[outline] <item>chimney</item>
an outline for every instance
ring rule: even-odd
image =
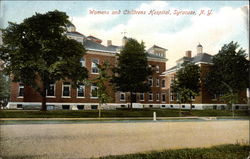
[[[192,51],[188,50],[187,52],[186,50],[186,57],[187,57],[191,58],[192,56]]]
[[[112,45],[112,41],[111,40],[107,40],[107,46],[111,46]]]

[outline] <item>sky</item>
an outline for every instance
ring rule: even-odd
[[[249,14],[249,2],[247,1],[0,1],[0,28],[6,28],[8,25],[8,21],[20,23],[25,19],[37,13],[45,13],[49,11],[57,10],[65,12],[78,31],[86,36],[91,35],[95,36],[103,40],[102,44],[106,45],[108,40],[112,40],[112,44],[117,45],[121,45],[123,36],[122,32],[126,32],[125,36],[134,38],[140,42],[143,41],[147,49],[154,45],[156,45],[167,49],[166,56],[168,60],[167,64],[167,68],[175,65],[175,61],[185,55],[185,51],[191,50],[194,57],[197,53],[196,48],[199,43],[203,46],[203,52],[213,55],[217,53],[223,45],[233,41],[238,42],[242,48],[249,52]],[[156,14],[150,15],[150,10],[160,14]],[[167,14],[162,14],[163,10]],[[176,15],[177,12],[182,14]]]

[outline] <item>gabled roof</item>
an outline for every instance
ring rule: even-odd
[[[114,51],[114,50],[103,45],[97,42],[91,40],[85,39],[87,40],[84,40],[83,44],[87,50],[93,50],[107,52],[114,53],[117,51]]]
[[[101,40],[100,41],[102,40],[91,35],[86,37],[88,38],[97,40]]]
[[[166,50],[167,50],[167,49],[160,47],[156,45],[154,45],[151,47],[156,48]]]
[[[201,53],[199,54],[198,54],[194,57],[192,58],[192,62],[195,63],[201,62],[206,63],[212,63],[212,60],[213,56],[209,54],[205,53]]]
[[[76,31],[72,32],[67,32],[68,35],[71,35],[76,36],[74,35],[85,37],[84,35]]]
[[[189,61],[193,63],[211,63],[212,65],[212,60],[213,56],[209,54],[205,53],[200,53],[195,56],[191,58],[187,57],[180,58],[180,59],[176,61],[179,61],[183,59],[185,61]],[[167,72],[171,71],[175,69],[177,69],[177,65],[175,66],[174,66],[170,68],[167,70],[165,71]]]
[[[117,51],[121,49],[123,47],[114,45],[110,45],[106,47],[110,49],[110,50]]]

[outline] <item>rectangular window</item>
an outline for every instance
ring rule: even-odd
[[[151,76],[148,81],[149,82],[149,86],[152,87],[153,85],[153,78]]]
[[[140,93],[139,97],[140,101],[144,101],[144,93]]]
[[[55,109],[55,105],[47,105],[47,110],[54,110]]]
[[[91,109],[97,109],[98,107],[98,105],[91,105]]]
[[[83,84],[79,84],[78,88],[77,89],[77,97],[80,98],[86,97],[85,96],[85,85]]]
[[[161,84],[162,82],[162,87],[165,88],[165,79],[162,79]]]
[[[70,82],[64,82],[63,85],[63,97],[70,97],[70,91],[71,85],[70,87]]]
[[[120,101],[125,101],[125,93],[120,93]]]
[[[97,59],[92,59],[92,66],[91,64],[92,69],[92,73],[96,74],[99,73],[98,65],[96,64],[99,64],[99,60]]]
[[[160,94],[158,93],[156,93],[156,101],[159,101],[160,99]]]
[[[162,102],[166,102],[166,94],[162,94]]]
[[[23,97],[24,95],[24,85],[23,84],[19,84],[19,90],[18,95],[19,97]]]
[[[17,108],[21,108],[19,109],[23,108],[22,104],[17,104]]]
[[[70,109],[70,105],[62,105],[62,109],[65,110],[69,110]]]
[[[85,59],[83,58],[81,58],[80,61],[81,67],[85,67],[86,65]]]
[[[77,109],[79,110],[83,110],[84,109],[84,105],[77,105]]]
[[[215,94],[212,95],[212,100],[216,100],[217,99],[217,95]]]
[[[92,84],[91,87],[91,98],[97,98],[98,96],[97,97],[97,92],[98,86],[97,88],[96,84]]]
[[[47,96],[50,97],[54,97],[55,95],[55,84],[50,84],[48,89],[47,90]]]
[[[153,101],[153,93],[149,93],[148,95],[148,99],[149,101]]]
[[[156,80],[156,87],[159,87],[160,83],[160,79],[158,77]]]

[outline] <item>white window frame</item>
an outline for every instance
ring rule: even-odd
[[[24,85],[23,84],[19,84],[18,93],[18,98],[23,98],[24,97]],[[20,94],[20,90],[23,89],[23,95],[21,97]]]
[[[83,89],[83,96],[78,96],[78,92],[79,88],[77,86],[77,98],[85,98],[85,85],[83,84],[79,84],[79,87],[81,87],[82,85]]]
[[[71,84],[70,83],[68,84],[64,84],[63,82],[62,87],[62,98],[71,98]],[[64,96],[63,94],[64,90],[64,86],[68,86],[69,88],[69,96]]]
[[[156,101],[160,101],[160,93],[156,93]]]
[[[153,93],[148,93],[148,101],[153,101]],[[150,98],[151,95],[151,100]]]
[[[162,98],[162,103],[166,103],[166,93],[162,93]],[[163,96],[165,96],[165,101],[163,101],[164,97],[163,99]]]
[[[120,92],[119,99],[121,101],[125,101],[126,99],[126,94],[122,92]],[[123,94],[124,98],[124,99],[121,98]]]
[[[98,93],[96,97],[94,96],[92,96],[92,90],[97,89],[99,88],[97,86],[92,84],[91,87],[90,97],[93,99],[97,99],[98,97]]]
[[[51,83],[50,86],[52,86],[53,84],[54,89],[54,95],[52,96],[48,96],[47,93],[48,95],[48,90],[46,90],[46,91],[46,97],[51,98],[55,98],[56,97],[55,94],[56,90],[56,86],[54,82],[52,85]]]
[[[94,62],[96,60],[98,65],[99,63],[99,59],[93,59],[92,58],[91,65],[91,73],[94,74],[99,74],[99,70],[97,66]],[[93,70],[95,67],[98,71],[97,72],[93,72]]]
[[[150,85],[150,80],[151,82],[150,88],[151,87],[153,87],[153,78],[151,77],[150,76],[148,80]]]
[[[174,95],[170,89],[169,91],[170,97],[169,95],[170,101],[174,101]]]
[[[165,88],[166,86],[166,81],[167,80],[163,79],[162,78],[161,83],[162,88]],[[163,84],[164,82],[164,86]]]
[[[85,57],[84,59],[83,56],[80,60],[81,67],[85,67],[86,65]]]
[[[144,93],[140,93],[139,95],[139,99],[140,101],[144,101],[145,99]],[[143,98],[141,100],[141,94]]]
[[[160,79],[158,77],[156,80],[156,87],[159,87],[160,85]]]

